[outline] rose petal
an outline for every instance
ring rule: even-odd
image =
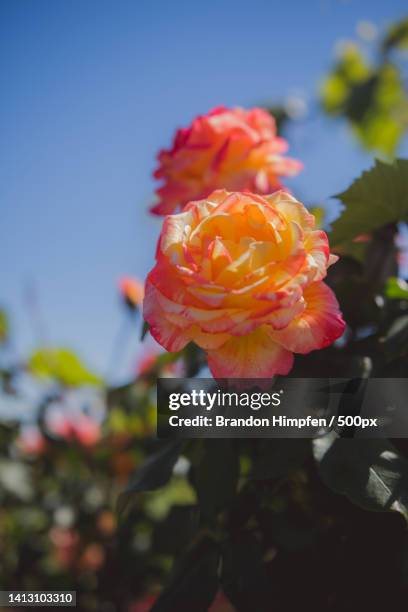
[[[293,366],[293,354],[275,342],[265,328],[261,328],[243,337],[233,337],[217,350],[208,351],[208,365],[214,377],[219,378],[268,378],[278,374],[286,375]]]

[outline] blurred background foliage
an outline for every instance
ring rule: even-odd
[[[348,122],[355,135],[364,147],[378,154],[388,157],[393,156],[408,126],[408,96],[406,78],[400,65],[400,54],[408,49],[408,18],[392,25],[384,35],[374,49],[370,49],[371,53],[365,52],[358,43],[350,41],[343,43],[338,47],[336,63],[321,85],[320,96],[322,106],[325,112],[334,117],[342,118]],[[370,24],[363,24],[362,36],[371,40]]]
[[[30,406],[30,417],[21,421],[8,409],[0,425],[0,584],[2,589],[77,589],[79,611],[178,612],[291,611],[301,606],[326,611],[391,609],[407,599],[408,446],[405,440],[356,442],[338,433],[315,440],[207,440],[163,443],[155,439],[155,382],[157,377],[205,374],[204,354],[191,345],[178,354],[163,354],[152,342],[140,316],[141,292],[136,280],[126,279],[120,285],[125,334],[137,326],[146,347],[132,379],[114,388],[67,347],[42,345],[23,359],[13,349],[13,327],[4,311],[0,309],[0,344],[1,402],[17,398]],[[350,125],[357,142],[381,158],[337,196],[344,209],[330,229],[330,243],[342,257],[327,279],[337,295],[347,323],[346,334],[336,345],[306,356],[297,356],[292,376],[406,377],[408,369],[408,297],[405,228],[408,218],[408,160],[393,158],[408,124],[404,49],[408,48],[408,20],[401,20],[363,51],[357,43],[342,44],[336,62],[319,90],[319,111]],[[287,104],[270,107],[284,132],[300,109]],[[328,229],[323,210],[315,207],[318,224]],[[124,337],[121,330],[112,354],[114,363]],[[368,26],[364,35],[371,40]]]

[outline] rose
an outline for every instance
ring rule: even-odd
[[[161,215],[175,212],[178,208],[182,209],[187,202],[207,197],[214,189],[223,188],[233,191],[249,190],[255,193],[266,194],[282,188],[280,177],[294,175],[303,167],[299,161],[283,157],[288,147],[285,140],[277,136],[275,121],[269,113],[259,108],[248,110],[240,108],[229,109],[218,107],[205,115],[196,117],[190,127],[177,130],[171,149],[160,151],[158,157],[159,165],[153,176],[163,182],[156,192],[158,203],[150,209],[153,213]]]
[[[328,346],[343,333],[345,325],[332,290],[322,282],[328,266],[338,259],[330,254],[327,236],[323,231],[314,230],[314,217],[293,196],[281,191],[265,197],[248,193],[231,193],[216,190],[205,200],[189,203],[182,213],[165,218],[158,246],[155,266],[147,277],[144,304],[144,314],[154,338],[169,351],[180,351],[190,340],[207,351],[209,367],[215,377],[256,378],[288,373],[293,365],[293,353],[305,353]]]

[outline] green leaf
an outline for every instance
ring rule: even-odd
[[[400,71],[396,66],[389,64],[384,64],[366,85],[367,91],[362,90],[363,85],[356,89],[349,100],[348,117],[352,122],[353,130],[361,142],[367,149],[379,152],[389,157],[393,156],[407,125],[406,116],[408,108],[408,101]]]
[[[173,477],[165,486],[164,488],[147,494],[144,505],[145,509],[147,515],[155,520],[163,520],[169,514],[171,507],[184,506],[190,506],[197,503],[195,491],[186,479],[182,477]]]
[[[90,371],[85,366],[75,353],[67,349],[61,348],[45,348],[34,351],[28,360],[28,368],[33,375],[39,378],[50,379],[62,385],[77,387],[87,385],[102,385],[102,379]]]
[[[331,72],[321,85],[320,94],[321,101],[324,109],[328,114],[337,115],[345,114],[350,106],[350,99],[353,95],[353,90],[363,83],[370,79],[372,72],[358,46],[353,43],[349,43],[345,47],[339,60],[336,64]]]
[[[290,121],[290,117],[287,112],[284,105],[275,104],[275,105],[269,106],[266,110],[271,114],[276,123],[276,127],[279,134],[283,131],[286,126],[286,124]]]
[[[393,277],[388,279],[385,290],[385,294],[388,299],[408,300],[408,283],[400,278]]]
[[[201,515],[204,520],[212,522],[218,512],[225,508],[232,500],[235,496],[239,471],[239,457],[233,446],[233,441],[229,439],[206,439],[204,455],[197,469],[196,482],[196,487],[198,496]]]
[[[408,17],[400,21],[395,23],[389,28],[387,33],[384,39],[382,44],[384,51],[388,51],[394,47],[404,49],[408,49]]]
[[[351,439],[339,438],[334,432],[313,441],[314,455],[319,467],[320,474],[325,484],[336,492],[344,495],[352,502],[365,509],[373,511],[396,511],[400,513],[408,520],[408,460],[397,453],[395,448],[386,440],[378,439]]]
[[[177,560],[172,572],[169,582],[150,611],[152,612],[207,612],[218,590],[218,575],[219,551],[215,542],[210,537],[204,537],[199,540],[189,551]]]
[[[309,211],[315,218],[315,225],[316,229],[320,229],[320,228],[324,227],[327,214],[327,209],[322,207],[316,206],[311,208],[310,207]]]
[[[365,148],[389,157],[393,156],[407,127],[408,99],[403,77],[400,68],[383,57],[381,62],[375,64],[365,58],[362,52],[356,44],[348,43],[344,48],[338,61],[321,86],[320,97],[323,108],[327,114],[343,118],[347,120],[355,136]],[[396,36],[392,37],[394,41],[403,41],[405,36],[405,28],[401,28]]]
[[[160,444],[158,450],[148,457],[132,476],[124,492],[119,496],[118,503],[118,508],[119,512],[124,512],[128,507],[134,497],[137,493],[154,490],[164,486],[169,480],[172,474],[174,466],[180,454],[182,447],[182,442],[178,440],[171,440]]]
[[[140,340],[143,341],[145,337],[149,331],[150,330],[150,326],[148,322],[147,321],[143,321],[143,323]]]
[[[373,168],[365,172],[345,191],[335,196],[341,200],[346,207],[342,215],[334,222],[330,236],[330,241],[332,246],[340,245],[348,242],[360,235],[373,231],[385,225],[408,219],[408,160],[400,159],[391,164],[377,160]]]
[[[0,344],[4,343],[7,339],[9,330],[8,318],[6,313],[4,309],[0,309]]]
[[[384,351],[388,359],[399,357],[407,354],[408,350],[408,315],[404,315],[397,318],[393,321],[384,337],[381,340],[384,346]]]

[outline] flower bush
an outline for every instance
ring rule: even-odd
[[[153,176],[162,183],[156,192],[158,201],[150,210],[157,215],[169,214],[183,208],[189,201],[205,198],[215,189],[221,188],[233,191],[249,190],[256,193],[267,194],[282,188],[281,178],[297,174],[302,168],[301,162],[283,156],[288,147],[286,140],[277,136],[275,120],[267,111],[259,108],[250,109],[217,107],[205,115],[196,117],[190,127],[178,130],[171,148],[160,152],[158,156],[159,165]]]
[[[180,351],[191,341],[207,351],[209,368],[215,377],[264,378],[289,372],[293,364],[293,353],[305,353],[328,346],[343,333],[345,325],[333,292],[323,281],[329,266],[338,259],[330,254],[327,236],[323,231],[314,229],[314,217],[292,196],[282,191],[263,197],[249,193],[214,191],[207,199],[189,203],[181,214],[166,217],[158,245],[156,265],[147,277],[144,314],[154,338],[169,351]]]

